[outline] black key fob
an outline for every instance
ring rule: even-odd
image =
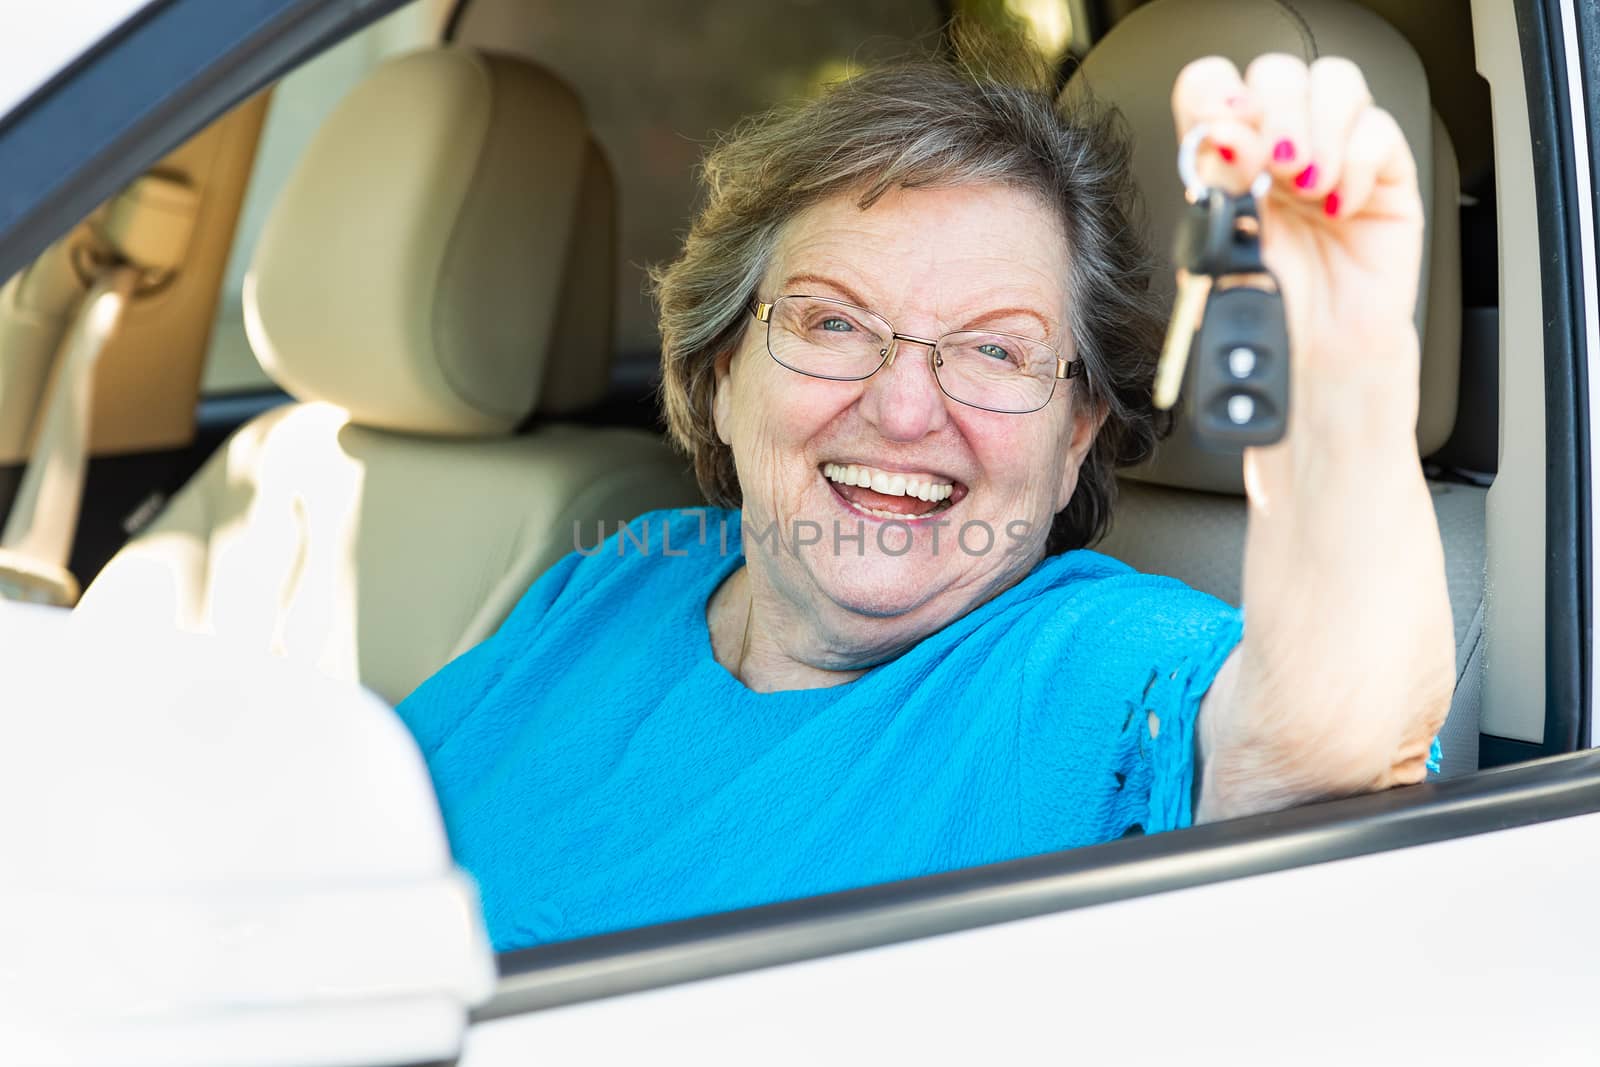
[[[1289,407],[1289,345],[1283,301],[1280,293],[1249,284],[1212,289],[1189,359],[1187,390],[1189,419],[1200,444],[1220,451],[1280,442],[1286,432]]]

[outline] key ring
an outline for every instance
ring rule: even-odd
[[[1181,141],[1178,154],[1177,165],[1179,176],[1185,188],[1185,195],[1190,203],[1198,203],[1204,200],[1210,192],[1211,187],[1202,182],[1197,171],[1197,160],[1199,148],[1210,136],[1209,126],[1203,122],[1192,127]],[[1270,190],[1272,179],[1268,171],[1263,170],[1252,182],[1248,193],[1259,202]]]

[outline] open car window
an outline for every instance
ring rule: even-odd
[[[1456,624],[1461,680],[1479,679],[1472,729],[1450,740],[1448,781],[1143,839],[1134,839],[501,954],[501,989],[475,1016],[485,1026],[604,998],[1091,909],[1321,868],[1479,838],[1588,817],[1600,809],[1591,702],[1594,502],[1590,427],[1595,339],[1593,57],[1575,47],[1596,29],[1573,21],[1571,8],[1525,0],[1501,12],[1451,7],[1448,17],[1475,20],[1464,51],[1422,34],[1430,19],[1374,3],[1415,43],[1456,156],[1457,182],[1435,201],[1458,224],[1460,269],[1456,274],[1463,381],[1453,429],[1426,461],[1441,519],[1473,528],[1446,533],[1453,596],[1477,597]],[[553,68],[574,86],[619,179],[621,219],[612,407],[582,417],[654,434],[654,317],[643,287],[645,268],[670,256],[694,209],[694,166],[717,129],[772,102],[805,93],[853,63],[870,62],[878,36],[936,40],[944,6],[906,2],[860,5],[826,18],[830,4],[668,6],[619,39],[624,12],[593,5],[518,5],[471,0],[437,25],[460,45],[514,53]],[[57,117],[81,88],[67,76],[56,95],[33,96],[51,73],[20,74],[0,86],[0,112],[24,104],[0,126],[0,272],[19,270],[86,211],[232,104],[309,61],[378,12],[356,4],[281,3],[223,27],[214,16],[194,17],[214,32],[166,83],[143,85],[144,99],[97,127],[94,142],[73,142]],[[1178,500],[1130,480],[1130,511],[1154,525],[1113,535],[1113,555],[1149,551],[1159,522],[1199,541],[1219,513],[1217,499]],[[1134,5],[1063,5],[1083,17],[1063,33],[1046,5],[1019,4],[1065,53],[1079,52]],[[705,62],[702,14],[734,43],[780,39],[768,52],[754,46],[714,70]],[[1200,552],[1182,561],[1188,582],[1237,581],[1237,560]],[[110,34],[128,19],[104,4],[110,63],[139,36]],[[1475,907],[1528,906],[1538,893],[1507,884],[1504,898],[1477,897]],[[248,238],[240,237],[229,284],[241,286]],[[4,163],[51,139],[60,143],[11,170]],[[145,22],[152,48],[177,31]],[[575,533],[572,548],[593,546],[592,527]],[[1130,911],[1094,911],[1111,925]],[[1575,848],[1559,828],[1545,840]],[[165,5],[175,28],[184,3]],[[1407,859],[1405,878],[1428,877]]]

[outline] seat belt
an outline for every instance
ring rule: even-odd
[[[0,540],[0,598],[69,607],[79,599],[79,583],[67,566],[76,533],[88,460],[95,365],[116,333],[128,306],[141,288],[164,281],[178,268],[188,247],[198,200],[193,189],[182,181],[146,174],[116,197],[90,223],[99,245],[101,263],[80,300],[55,352],[29,459]]]
[[[0,594],[10,599],[64,606],[75,604],[79,593],[78,583],[66,566],[76,530],[87,460],[94,364],[116,330],[143,272],[132,265],[120,265],[100,274],[83,297],[58,349],[37,435],[0,542]]]

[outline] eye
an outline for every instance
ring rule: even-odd
[[[824,319],[820,324],[821,329],[828,332],[849,332],[854,330],[854,324],[843,318],[835,316]]]
[[[1013,362],[1014,358],[1010,352],[1003,347],[993,342],[987,342],[977,346],[976,351],[992,359],[1004,361]]]

